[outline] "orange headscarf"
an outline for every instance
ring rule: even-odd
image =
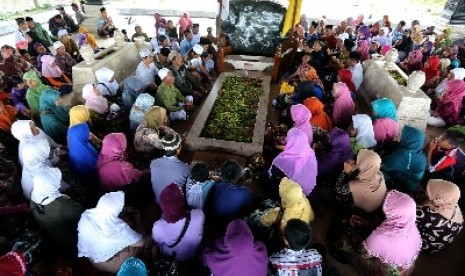
[[[307,72],[307,76],[308,80],[312,81],[313,82],[320,78],[319,77],[314,67],[309,67],[311,68],[308,68]]]
[[[14,122],[16,119],[16,115],[18,111],[13,107],[9,105],[4,105],[1,102],[0,105],[2,105],[4,106],[4,112],[0,113],[0,130],[7,132],[10,132],[11,126]]]
[[[325,112],[323,103],[315,97],[312,97],[305,100],[304,100],[303,104],[309,109],[312,114],[312,118],[310,120],[311,124],[319,127],[327,131],[328,132],[332,129],[332,125],[331,121],[329,117]]]

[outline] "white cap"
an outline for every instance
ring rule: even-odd
[[[151,53],[148,49],[143,48],[145,49],[142,49],[139,53],[142,59],[143,58],[144,58],[152,54]]]
[[[166,68],[163,68],[158,71],[158,75],[162,81],[166,76],[167,76],[170,71],[170,70]]]
[[[67,30],[65,29],[60,29],[57,34],[58,36],[58,38],[60,38],[65,35],[68,34]]]
[[[56,49],[61,48],[59,47],[64,47],[64,44],[62,42],[58,41],[57,41],[53,43],[53,47]]]
[[[348,33],[344,33],[346,32],[339,34],[337,37],[337,39],[344,41],[343,42],[347,39],[349,38],[349,37]]]
[[[198,54],[200,55],[202,54],[204,50],[202,46],[198,44],[197,44],[193,47],[193,51]]]

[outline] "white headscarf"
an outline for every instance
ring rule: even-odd
[[[115,79],[113,82],[110,82],[114,75],[114,71],[110,69],[104,67],[95,71],[95,75],[98,82],[98,88],[102,95],[109,95],[113,96],[116,95],[118,88],[119,90],[119,85]]]
[[[356,130],[357,131],[356,138],[356,142],[361,146],[364,148],[370,148],[376,146],[377,143],[374,137],[374,132],[371,118],[368,115],[364,114],[357,114],[352,116],[353,126]]]
[[[21,184],[23,189],[23,193],[25,197],[30,198],[30,195],[33,188],[33,178],[37,173],[45,171],[54,171],[51,173],[56,173],[55,171],[59,169],[51,167],[53,166],[49,158],[50,152],[50,147],[46,139],[34,139],[32,140],[28,140],[24,145],[22,155],[23,153],[23,166]]]
[[[31,200],[37,204],[43,205],[47,205],[51,203],[56,199],[60,197],[65,196],[59,192],[61,181],[62,175],[60,170],[55,170],[53,171],[49,171],[39,172],[34,176],[33,181],[33,189],[31,193]]]
[[[454,79],[459,80],[464,80],[465,76],[465,68],[454,68],[456,69],[452,69],[451,71],[454,75]]]
[[[58,144],[38,127],[37,128],[39,132],[35,137],[31,131],[31,120],[17,120],[12,124],[11,131],[12,135],[19,141],[18,158],[21,165],[23,165],[23,152],[24,144],[28,142],[32,139],[32,140],[37,139],[46,139],[52,149],[61,146]]]
[[[78,257],[90,257],[95,263],[99,263],[107,261],[123,249],[141,240],[142,236],[130,228],[128,224],[121,220],[118,216],[123,209],[124,205],[124,193],[120,191],[105,194],[100,199],[96,207],[85,211],[82,215],[78,225]]]
[[[155,103],[155,98],[149,94],[147,93],[141,93],[136,99],[136,100],[130,111],[129,118],[131,122],[131,128],[135,127],[133,130],[134,132],[135,130],[142,120],[145,114]]]

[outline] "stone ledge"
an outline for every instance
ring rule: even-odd
[[[160,14],[164,17],[180,17],[183,15],[183,11],[177,10],[161,10],[157,9],[139,8],[116,8],[116,9],[120,15],[124,15],[135,16],[133,15],[142,16],[153,16],[155,12],[161,13]],[[189,14],[191,18],[210,18],[215,19],[217,15],[217,14],[213,12],[197,11],[189,11]]]
[[[258,109],[252,142],[253,143],[248,143],[220,140],[201,137],[201,133],[224,81],[226,76],[244,76],[244,72],[238,72],[230,72],[222,73],[217,79],[209,95],[203,105],[187,136],[186,149],[194,151],[200,150],[215,151],[220,151],[243,156],[249,156],[255,153],[262,153],[263,149],[263,142],[265,130],[268,107],[270,88],[271,77],[267,76],[263,76],[257,72],[253,72],[254,74],[249,74],[249,76],[263,77],[263,81],[262,85],[264,92],[262,96],[260,96]]]

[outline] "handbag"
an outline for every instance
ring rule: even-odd
[[[174,276],[178,275],[178,268],[175,259],[177,252],[175,251],[169,256],[164,256],[157,260],[154,265],[153,274],[150,275],[163,276]],[[185,235],[188,227],[190,223],[191,215],[189,211],[186,216],[186,220],[183,228],[178,238],[174,243],[170,245],[165,245],[169,248],[173,248],[179,244],[179,243]]]

